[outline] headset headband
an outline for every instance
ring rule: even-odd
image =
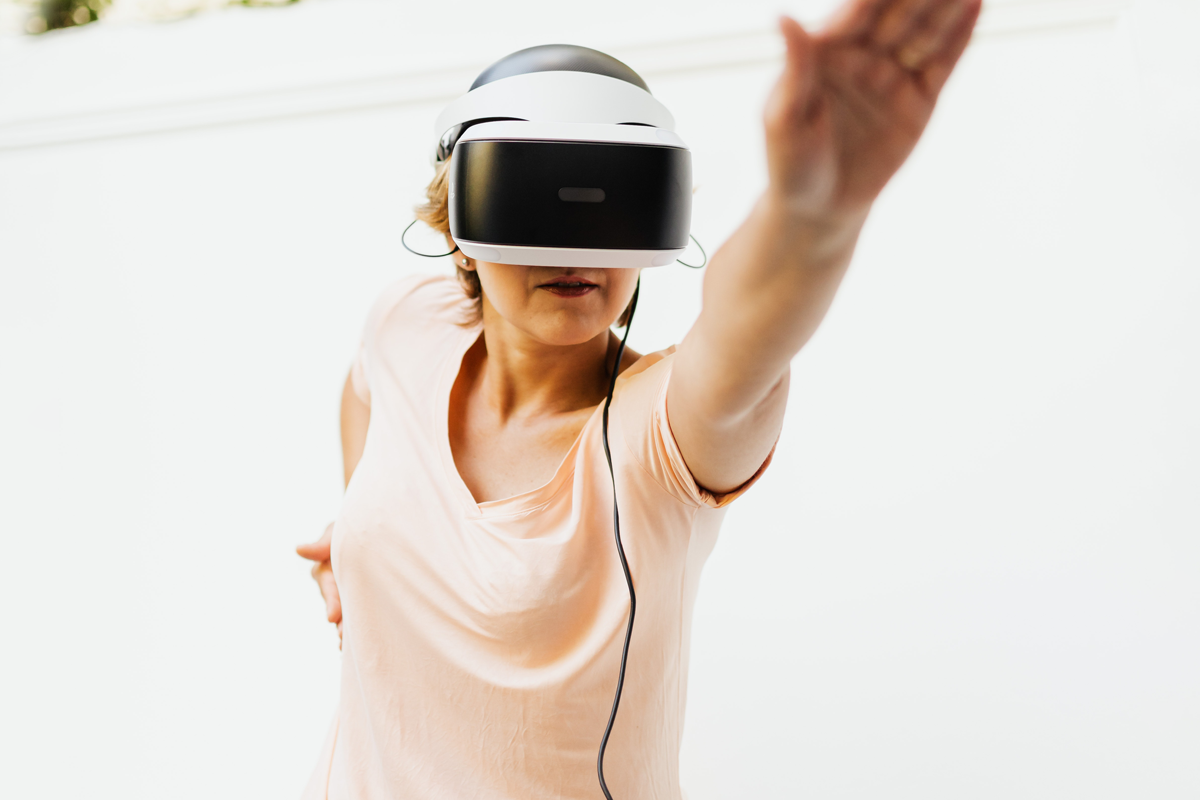
[[[542,122],[566,122],[646,125],[674,131],[674,118],[664,105],[645,90],[624,80],[588,72],[557,70],[527,73],[498,79],[473,89],[450,104],[436,119],[434,132],[439,142],[456,126],[477,121],[503,119]]]

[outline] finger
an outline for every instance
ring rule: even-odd
[[[335,622],[341,619],[340,596],[330,562],[326,561],[314,564],[311,571],[312,576],[318,585],[319,590],[326,604],[328,621]]]
[[[907,37],[920,22],[930,4],[930,0],[897,0],[883,10],[870,35],[871,40],[887,53]]]
[[[965,12],[949,36],[947,36],[942,51],[934,56],[927,64],[920,74],[920,82],[927,95],[936,96],[941,90],[968,44],[980,12],[981,0],[965,0]]]
[[[304,558],[320,562],[330,560],[331,540],[334,523],[330,521],[321,537],[315,542],[298,545],[295,549],[298,554]]]
[[[780,30],[784,36],[787,49],[785,70],[785,74],[794,84],[793,88],[798,91],[808,91],[815,80],[813,40],[803,26],[793,18],[783,15],[779,19]]]
[[[327,569],[320,572],[318,578],[318,582],[322,595],[325,600],[328,621],[334,623],[340,622],[342,618],[342,611],[340,601],[340,597],[332,570]]]
[[[926,64],[930,57],[937,53],[945,46],[947,38],[952,34],[956,26],[966,12],[966,5],[960,1],[939,4],[919,28],[904,42],[897,48],[896,61],[907,70],[916,71]]]

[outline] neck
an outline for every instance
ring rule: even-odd
[[[567,413],[596,405],[603,400],[607,391],[612,360],[616,353],[616,338],[608,329],[589,340],[574,345],[556,345],[548,344],[513,326],[492,308],[485,297],[483,305],[484,330],[481,345],[472,348],[475,389],[502,420],[544,413]]]

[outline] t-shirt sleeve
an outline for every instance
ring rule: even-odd
[[[621,428],[626,445],[639,465],[665,490],[683,503],[696,507],[723,508],[747,491],[762,475],[772,460],[774,446],[754,474],[741,485],[727,492],[714,493],[697,483],[685,461],[670,427],[667,409],[667,393],[674,353],[668,352],[649,367],[628,378],[614,403],[620,416]],[[650,354],[642,358],[657,358],[660,354]]]
[[[351,386],[356,396],[365,404],[369,406],[371,401],[371,366],[376,353],[379,330],[389,313],[421,284],[440,279],[436,276],[422,275],[410,275],[399,279],[384,287],[375,300],[368,311],[356,353],[351,364],[350,375]]]

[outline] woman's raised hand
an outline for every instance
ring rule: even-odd
[[[771,196],[788,212],[818,223],[861,220],[880,191],[909,155],[927,124],[939,93],[969,41],[982,0],[848,0],[821,31],[811,35],[791,17],[782,16],[779,22],[788,47],[785,67],[767,102],[764,119]]]
[[[339,595],[330,560],[331,540],[334,523],[330,522],[319,540],[312,543],[298,545],[295,550],[300,556],[316,562],[312,568],[311,573],[318,586],[325,601],[328,621],[336,624],[339,638],[339,650],[342,642],[342,613]]]

